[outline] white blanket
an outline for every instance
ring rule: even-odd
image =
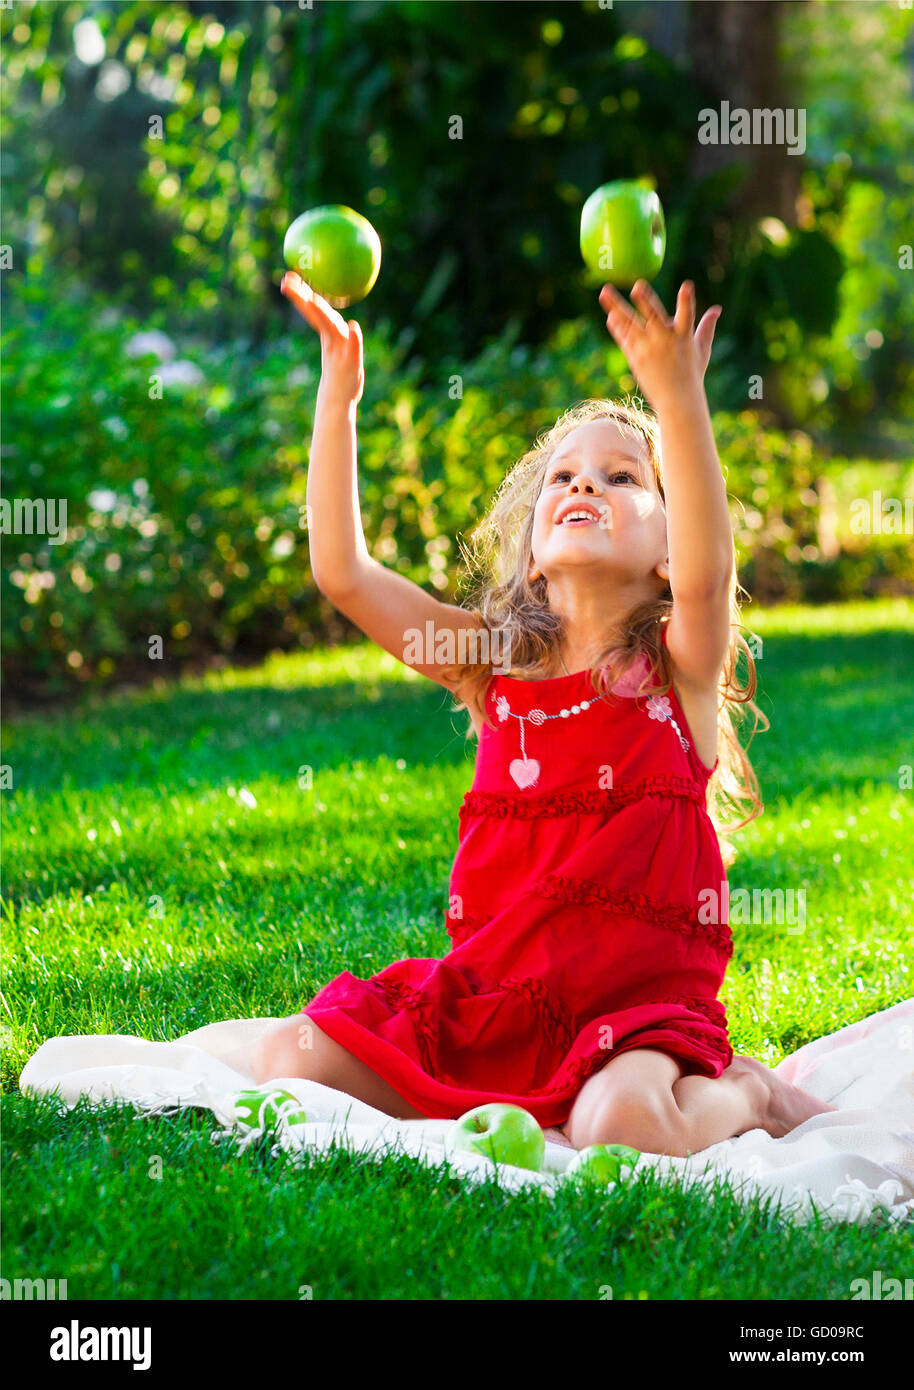
[[[908,1000],[804,1046],[780,1063],[775,1072],[839,1108],[811,1119],[780,1140],[757,1128],[684,1159],[644,1155],[637,1164],[713,1188],[724,1180],[741,1199],[756,1193],[773,1196],[783,1217],[803,1222],[817,1212],[831,1221],[914,1220],[914,1000]],[[231,1096],[253,1084],[250,1074],[238,1069],[272,1018],[217,1021],[167,1043],[129,1035],[57,1036],[42,1044],[24,1067],[19,1081],[22,1092],[58,1092],[64,1110],[86,1097],[93,1104],[127,1101],[146,1113],[171,1113],[187,1106],[208,1107],[222,1127],[213,1134],[232,1134],[241,1149],[255,1137],[234,1127]],[[312,1121],[299,1125],[280,1124],[276,1145],[286,1151],[325,1150],[340,1143],[378,1157],[389,1151],[407,1152],[473,1182],[494,1179],[509,1192],[534,1183],[553,1193],[575,1151],[547,1141],[544,1172],[538,1174],[471,1155],[445,1155],[444,1138],[452,1120],[396,1120],[344,1093],[300,1078],[286,1077],[260,1088],[282,1087],[295,1095]],[[233,1067],[220,1059],[233,1055]]]

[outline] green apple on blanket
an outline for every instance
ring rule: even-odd
[[[274,1131],[283,1122],[290,1124],[302,1124],[308,1122],[300,1103],[290,1092],[283,1090],[266,1091],[252,1089],[238,1092],[233,1098],[234,1118],[240,1129]]]

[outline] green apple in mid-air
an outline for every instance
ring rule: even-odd
[[[545,1151],[545,1139],[540,1125],[530,1113],[521,1107],[503,1103],[490,1103],[472,1109],[454,1122],[446,1136],[445,1147],[448,1153],[465,1152],[483,1156],[496,1163],[508,1164],[538,1172],[542,1170]]]
[[[666,234],[663,210],[658,195],[646,182],[621,180],[602,185],[591,194],[582,208],[580,238],[581,252],[587,266],[605,283],[630,287],[641,277],[649,281],[656,276],[663,262],[666,246]]]
[[[624,1145],[606,1145],[598,1144],[582,1148],[564,1171],[564,1176],[580,1179],[600,1185],[620,1181],[624,1166],[633,1169],[640,1155],[639,1151]]]
[[[297,272],[309,286],[335,308],[343,308],[366,297],[377,279],[381,261],[381,244],[377,232],[364,216],[344,205],[325,205],[307,211],[293,221],[286,232],[283,251],[286,267]]]

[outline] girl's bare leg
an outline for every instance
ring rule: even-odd
[[[396,1118],[403,1119],[426,1118],[423,1113],[404,1100],[395,1090],[366,1064],[332,1039],[302,1012],[284,1019],[267,1029],[253,1049],[247,1049],[247,1070],[257,1084],[284,1077],[302,1077],[344,1092]]]
[[[770,1069],[756,1059],[736,1057],[720,1077],[683,1076],[684,1063],[659,1049],[639,1048],[618,1055],[587,1081],[578,1094],[564,1131],[576,1149],[597,1143],[623,1143],[645,1152],[683,1157],[754,1128],[762,1128],[777,1138],[812,1116],[835,1108],[776,1078]]]

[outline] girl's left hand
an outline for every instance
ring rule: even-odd
[[[706,312],[694,333],[695,294],[693,281],[684,282],[679,291],[675,316],[671,321],[658,297],[643,278],[632,287],[631,298],[643,315],[643,319],[613,286],[604,284],[598,300],[607,312],[607,327],[624,353],[641,391],[654,409],[659,410],[665,401],[700,389],[709,362],[716,324],[722,310],[717,304]]]

